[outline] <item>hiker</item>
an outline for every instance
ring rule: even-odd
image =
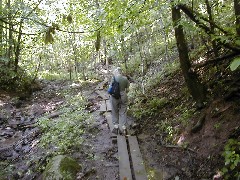
[[[120,67],[117,67],[113,72],[113,76],[111,84],[114,80],[115,79],[119,84],[120,89],[120,93],[121,97],[118,99],[114,97],[111,94],[110,99],[112,107],[112,119],[114,127],[114,128],[112,131],[112,133],[118,134],[118,132],[121,134],[125,134],[126,136],[127,120],[127,107],[128,99],[127,95],[128,89],[130,84],[126,76],[123,75]]]

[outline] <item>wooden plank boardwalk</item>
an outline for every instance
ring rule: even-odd
[[[118,150],[119,166],[119,174],[120,180],[132,180],[132,175],[130,166],[130,162],[128,154],[127,144],[125,136],[122,136],[118,135],[117,138]]]
[[[139,147],[138,141],[136,136],[129,136],[131,135],[124,136],[112,134],[111,137],[114,140],[111,142],[116,143],[117,141],[118,150],[119,172],[119,174],[120,180],[147,180],[147,174]],[[103,113],[108,123],[109,129],[112,133],[113,127],[111,111],[111,104],[109,98],[109,96],[106,91],[103,90],[103,86],[107,83],[104,80],[103,82],[99,84],[96,88],[96,92],[102,99],[100,102],[100,106],[99,111],[101,112],[105,112]]]
[[[101,98],[105,100],[109,99],[109,95],[107,94],[108,93],[102,90],[96,90],[96,92]]]
[[[101,90],[105,88],[104,87],[107,83],[108,82],[105,78],[105,80],[98,84],[95,89],[97,90]]]
[[[128,139],[130,151],[130,153],[132,161],[132,166],[134,174],[136,180],[145,180],[147,179],[147,175],[141,153],[139,147],[138,142],[136,136],[129,136]]]

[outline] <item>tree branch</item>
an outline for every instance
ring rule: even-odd
[[[195,64],[192,65],[193,68],[199,68],[203,67],[207,65],[216,63],[220,61],[232,58],[238,55],[240,55],[240,52],[235,52],[230,54],[229,54],[219,57],[216,58],[211,60],[205,61],[201,63]]]
[[[44,32],[34,33],[28,33],[20,32],[17,30],[12,29],[10,30],[16,33],[19,33],[23,35],[30,35],[28,36],[33,35],[37,35],[42,33]],[[8,27],[6,27],[0,24],[0,27],[7,29],[11,29]]]
[[[229,33],[218,26],[214,23],[206,19],[207,18],[199,17],[202,18],[200,19],[197,18],[197,17],[193,11],[185,5],[183,4],[179,4],[177,7],[181,9],[192,21],[196,23],[196,25],[203,29],[207,34],[211,35],[215,35],[213,31],[212,33],[212,30],[202,22],[201,22],[201,19],[203,20],[208,21],[206,22],[212,23],[212,25],[222,31],[226,35]],[[215,39],[219,42],[218,43],[222,45],[226,48],[231,49],[231,50],[236,52],[240,52],[240,49],[238,47],[232,46],[232,45],[228,43],[224,43],[222,42],[218,39]]]
[[[82,33],[89,33],[98,31],[104,26],[101,26],[96,29],[91,31],[69,31],[61,29],[58,29],[56,30],[64,32],[69,33],[77,33],[75,34]],[[37,33],[27,33],[16,31],[18,30],[11,29],[12,31],[16,33],[20,33],[24,35],[37,35],[45,32],[46,31],[42,31]],[[37,21],[35,21],[33,22],[37,23],[43,26],[48,27],[52,27],[50,26],[45,24]],[[14,25],[2,19],[0,19],[0,21],[1,21],[7,24]],[[9,28],[4,26],[0,24],[0,27],[7,29],[9,29]],[[23,18],[26,19],[31,20],[33,21],[32,19],[28,18]]]

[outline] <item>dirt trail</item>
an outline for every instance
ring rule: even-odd
[[[91,140],[90,138],[88,142],[91,146],[91,150],[93,154],[93,155],[92,159],[85,161],[86,162],[85,167],[86,165],[86,169],[94,169],[94,171],[91,176],[88,177],[89,180],[101,179],[102,180],[116,180],[119,178],[118,175],[118,168],[117,149],[117,145],[112,143],[111,134],[106,120],[101,112],[97,110],[96,110],[92,112],[92,114],[95,120],[93,130],[98,131],[94,133],[95,135]],[[97,95],[98,94],[94,92],[88,97],[89,101],[93,102],[94,106],[98,106],[99,108],[99,104],[102,99]]]
[[[42,179],[41,173],[35,172],[37,167],[40,164],[44,165],[46,162],[46,156],[44,150],[38,147],[38,145],[40,138],[39,130],[35,124],[38,118],[46,112],[50,112],[50,114],[54,114],[55,109],[60,105],[66,103],[64,98],[58,92],[62,90],[68,91],[70,89],[76,92],[81,92],[88,100],[91,105],[91,113],[95,121],[89,128],[90,133],[84,135],[85,140],[81,152],[75,152],[72,156],[78,160],[83,167],[83,171],[78,173],[78,179],[91,179],[118,180],[118,169],[117,148],[115,144],[112,144],[111,135],[106,120],[99,110],[98,112],[99,104],[102,99],[95,91],[96,84],[91,85],[84,89],[78,86],[73,87],[71,82],[57,81],[48,82],[46,81],[43,86],[44,88],[40,91],[36,92],[30,97],[28,99],[20,100],[9,94],[2,92],[0,98],[1,111],[0,114],[0,136],[1,144],[0,148],[1,154],[0,175],[1,179]],[[6,175],[5,171],[12,172]]]

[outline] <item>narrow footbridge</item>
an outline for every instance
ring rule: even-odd
[[[138,141],[136,136],[126,135],[126,136],[111,134],[112,142],[112,143],[117,144],[118,148],[119,173],[120,180],[147,180],[147,175],[141,153],[139,147]],[[112,118],[111,111],[111,106],[109,98],[109,96],[104,88],[104,85],[108,82],[104,81],[97,86],[95,91],[101,98],[99,111],[101,111],[107,120],[110,132],[112,132],[113,128]]]

